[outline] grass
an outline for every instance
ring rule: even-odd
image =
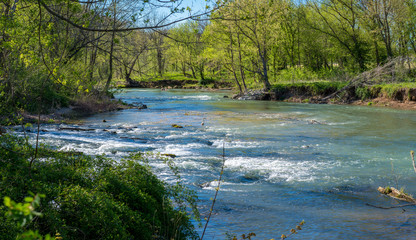
[[[136,77],[132,80],[139,81],[151,81],[170,80],[184,81],[189,80],[196,81],[197,79],[183,75],[183,73],[177,72],[169,72],[165,73],[161,76],[150,76]],[[189,75],[191,75],[190,73]]]
[[[342,88],[348,83],[344,82],[323,81],[319,81],[315,82],[311,82],[293,83],[281,83],[272,85],[272,91],[273,91],[279,94],[284,94],[290,92],[296,92],[297,94],[306,95],[304,94],[316,96],[322,95],[326,95]]]

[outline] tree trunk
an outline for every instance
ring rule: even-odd
[[[113,55],[114,45],[115,31],[113,31],[111,37],[109,63],[109,73],[106,84],[105,83],[104,93],[106,94],[108,91],[110,84],[112,80],[113,74]],[[113,2],[114,6],[113,19],[113,29],[115,29],[116,17],[116,7],[115,2]]]
[[[242,59],[241,48],[240,35],[241,34],[237,33],[238,46],[239,62],[240,76],[241,74],[242,83],[244,87],[244,91],[247,92],[248,89],[247,88],[245,81],[245,76],[243,66]],[[241,93],[241,88],[240,91]]]
[[[114,42],[115,32],[112,32],[111,43],[110,49],[109,64],[109,73],[106,84],[104,90],[104,92],[107,92],[109,88],[113,75],[113,58]]]
[[[267,49],[263,49],[263,51],[260,50],[260,45],[259,47],[259,55],[261,59],[262,65],[262,70],[261,79],[263,83],[264,89],[265,90],[267,91],[270,90],[271,86],[268,79],[267,58],[266,60]]]

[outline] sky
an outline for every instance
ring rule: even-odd
[[[181,5],[179,6],[186,9],[190,9],[192,11],[185,10],[185,12],[181,13],[177,13],[169,19],[174,20],[185,18],[190,16],[190,14],[195,15],[200,14],[206,11],[206,7],[207,5],[212,6],[215,1],[209,0],[208,1],[202,0],[183,0]],[[170,10],[166,9],[161,11],[161,14],[168,14]]]

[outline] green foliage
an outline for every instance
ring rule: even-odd
[[[24,199],[24,203],[17,203],[10,199],[10,197],[5,197],[4,200],[4,205],[8,208],[8,212],[5,214],[13,220],[17,222],[19,227],[23,227],[28,223],[32,221],[33,217],[37,216],[41,216],[43,215],[39,212],[35,211],[35,207],[36,209],[40,204],[40,197],[46,197],[43,195],[36,195],[30,194],[33,196],[31,197],[25,197]]]
[[[356,95],[356,96],[362,100],[370,99],[372,96],[369,88],[367,87],[357,87],[355,91]]]
[[[22,229],[34,219],[34,217],[42,217],[42,213],[36,211],[36,208],[40,206],[40,199],[46,196],[39,194],[34,195],[32,192],[31,195],[32,197],[24,197],[24,203],[17,203],[12,200],[8,197],[4,197],[4,206],[8,209],[5,216],[17,223],[17,227]],[[35,231],[29,230],[17,235],[16,239],[35,240],[43,240],[43,239],[47,240],[52,239],[48,233],[44,238],[37,230]]]
[[[335,82],[321,81],[319,82],[296,83],[290,83],[276,84],[272,86],[272,90],[279,96],[283,97],[288,94],[292,93],[301,96],[324,96],[336,91],[344,87],[348,83],[342,82]]]
[[[34,221],[26,220],[26,229],[36,230],[41,234],[60,233],[63,239],[78,239],[82,238],[93,239],[174,239],[197,238],[187,210],[193,210],[197,215],[195,193],[186,189],[180,182],[173,186],[167,185],[152,174],[143,154],[136,154],[118,162],[101,156],[92,157],[70,152],[59,152],[43,147],[38,150],[39,159],[34,160],[32,166],[28,160],[32,158],[34,150],[24,139],[8,135],[1,135],[0,140],[0,177],[0,195],[9,197],[7,202],[8,206],[18,206],[25,209],[29,200],[34,203],[38,204],[38,198],[24,198],[28,190],[45,193],[46,197],[36,210],[44,216]],[[0,211],[0,239],[13,239],[17,234],[21,234],[22,230],[14,224],[12,220],[4,217],[9,210],[3,207]],[[26,204],[16,205],[10,199],[23,200]],[[26,217],[37,212],[33,212],[26,216],[27,211],[20,217]]]

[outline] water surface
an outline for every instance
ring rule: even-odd
[[[117,97],[128,103],[144,103],[150,108],[142,110],[134,109],[99,114],[83,119],[83,125],[78,126],[62,125],[45,125],[41,134],[42,141],[63,150],[83,151],[88,154],[104,154],[116,158],[127,156],[130,152],[147,151],[174,154],[176,163],[186,184],[198,192],[200,210],[204,217],[208,212],[217,182],[210,182],[219,178],[224,143],[226,157],[224,179],[205,239],[225,239],[225,232],[238,234],[256,232],[258,239],[279,239],[281,234],[286,234],[302,220],[306,222],[304,230],[290,239],[416,239],[414,228],[416,221],[415,209],[411,207],[385,210],[367,206],[366,203],[383,206],[390,206],[400,204],[396,201],[380,195],[376,190],[378,186],[404,187],[407,192],[416,193],[416,175],[413,171],[409,152],[416,149],[414,142],[416,138],[416,112],[370,107],[302,104],[253,101],[236,101],[224,98],[230,92],[204,92],[176,90],[169,91],[131,89],[118,93]],[[170,181],[172,176],[166,165],[154,160],[151,165],[160,178]],[[96,130],[83,132],[58,129],[65,127],[91,128]],[[172,128],[171,124],[178,124],[184,128]]]

